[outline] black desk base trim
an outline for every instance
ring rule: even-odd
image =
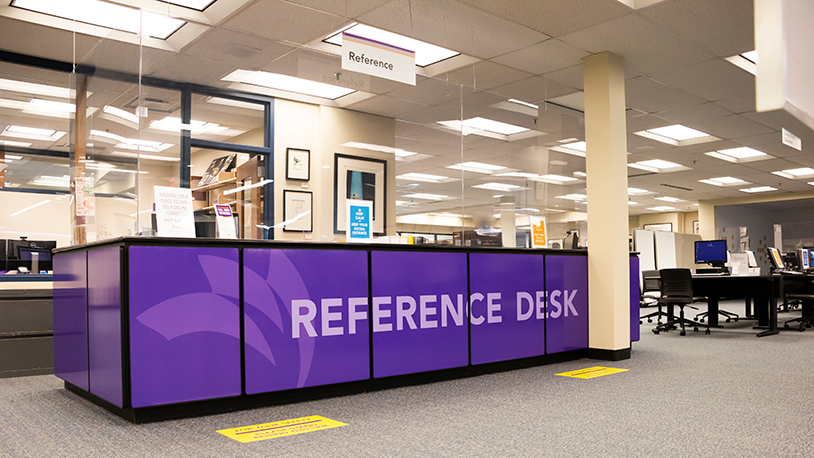
[[[594,359],[610,361],[618,361],[632,358],[631,357],[631,348],[612,350],[605,349],[589,348],[588,351],[588,357]]]
[[[136,424],[206,415],[314,400],[381,390],[404,386],[417,385],[545,365],[589,357],[589,349],[582,349],[547,355],[428,372],[370,379],[359,381],[273,392],[213,399],[174,404],[137,408],[121,408],[68,382],[63,382],[66,389],[111,412],[131,422]],[[631,350],[627,349],[628,358]]]

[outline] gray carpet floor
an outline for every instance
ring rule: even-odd
[[[749,322],[741,321],[709,334],[691,332],[682,337],[676,332],[654,335],[645,321],[640,342],[634,343],[632,359],[613,363],[586,359],[465,379],[212,416],[140,425],[133,425],[65,390],[53,375],[0,379],[0,457],[396,457],[511,457],[687,457],[814,456],[810,440],[814,432],[814,330],[757,338]],[[217,430],[308,416],[319,415],[349,424],[343,427],[245,444],[220,435]],[[630,371],[587,380],[560,377],[554,374],[597,365],[622,368]],[[733,305],[727,309],[740,313],[742,306]]]

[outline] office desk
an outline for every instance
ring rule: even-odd
[[[718,318],[719,300],[723,298],[730,299],[736,299],[741,298],[754,301],[757,318],[759,327],[767,327],[767,330],[759,333],[759,337],[778,333],[777,324],[777,318],[776,299],[779,293],[781,282],[785,277],[769,275],[763,276],[701,276],[693,275],[693,296],[707,296],[709,316],[708,314],[709,326],[718,326]]]

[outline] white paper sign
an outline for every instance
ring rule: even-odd
[[[230,205],[216,204],[214,206],[216,217],[217,237],[225,239],[237,239],[235,224],[232,211]]]
[[[782,143],[800,151],[802,150],[802,143],[801,138],[795,135],[783,128],[782,131]]]
[[[548,242],[545,222],[545,218],[529,215],[531,234],[531,248],[544,248],[548,247]]]
[[[343,69],[396,81],[408,84],[415,85],[415,52],[373,40],[343,32],[341,69]]]
[[[369,201],[352,199],[346,199],[346,226],[347,242],[358,241],[364,242],[372,240],[373,236],[372,220],[373,208],[373,202]]]
[[[182,188],[155,186],[154,188],[157,223],[157,235],[163,237],[185,237],[194,238],[195,234],[192,195],[190,189]]]

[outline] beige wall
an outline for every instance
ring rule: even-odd
[[[313,233],[287,232],[280,228],[275,229],[275,240],[309,240],[326,242],[345,239],[344,234],[334,234],[333,228],[334,214],[334,154],[339,153],[387,160],[386,212],[387,216],[385,227],[388,235],[396,235],[395,184],[395,156],[391,153],[382,153],[340,146],[351,141],[395,147],[395,119],[334,108],[277,99],[275,105],[274,147],[275,155],[275,222],[284,221],[283,190],[309,191],[313,193]],[[310,182],[286,180],[286,148],[308,149],[310,153]]]
[[[693,226],[693,221],[698,221],[698,212],[672,212],[667,213],[643,214],[629,217],[629,233],[632,234],[633,229],[644,229],[644,225],[649,224],[671,223],[673,228],[673,232],[692,234]]]

